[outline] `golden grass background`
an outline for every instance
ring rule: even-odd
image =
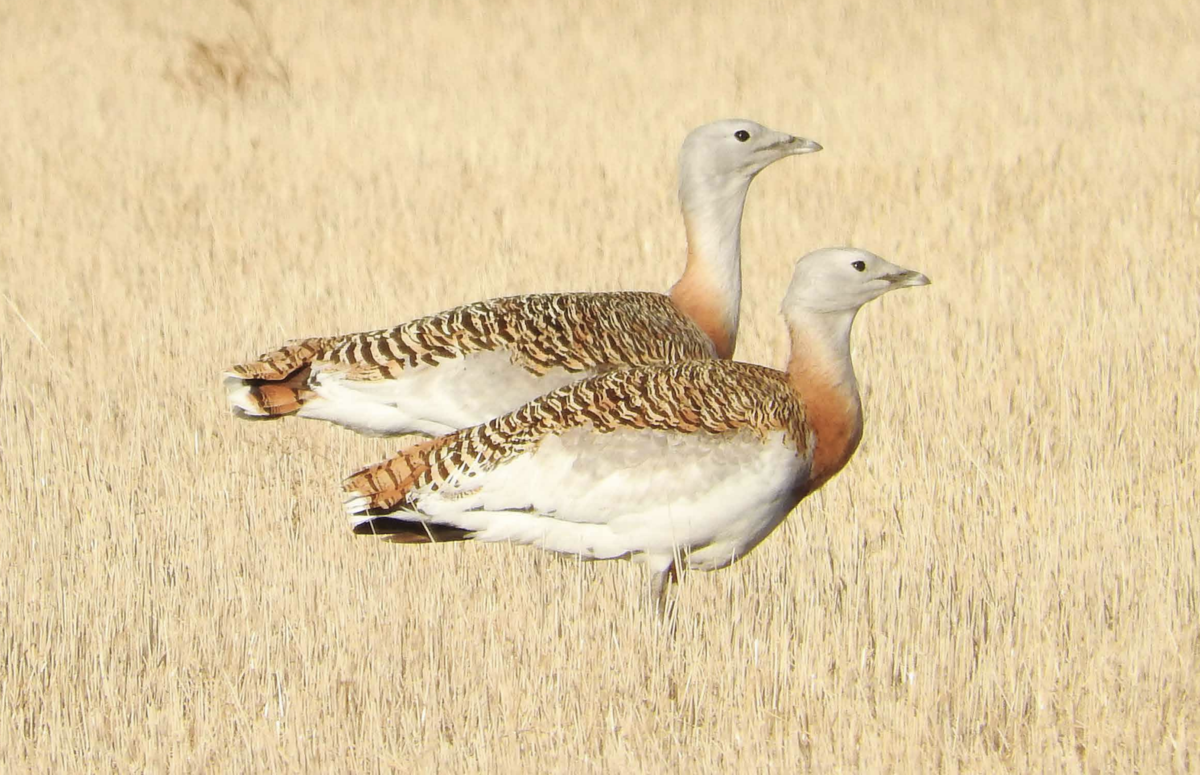
[[[689,771],[1178,771],[1200,768],[1200,648],[1196,486],[1200,417],[1200,40],[1194,3],[779,3],[397,3],[51,2],[0,8],[0,641],[0,770],[11,771]],[[752,186],[744,224],[745,316],[739,358],[778,364],[785,341],[774,314],[795,257],[824,244],[854,243],[932,276],[933,287],[890,296],[861,315],[854,346],[868,414],[865,441],[853,463],[752,555],[728,570],[684,578],[674,639],[665,636],[645,606],[641,569],[622,563],[583,565],[508,546],[396,547],[352,536],[340,509],[339,478],[398,446],[311,422],[239,423],[226,412],[217,374],[224,366],[294,336],[376,328],[477,298],[546,289],[667,288],[683,266],[683,233],[674,198],[676,149],[690,127],[723,116],[744,116],[821,141],[826,151],[772,166]]]

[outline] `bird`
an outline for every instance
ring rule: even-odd
[[[515,542],[589,560],[627,559],[646,564],[653,574],[651,596],[661,615],[666,611],[667,590],[681,569],[710,571],[725,567],[754,549],[805,498],[845,467],[862,438],[862,407],[850,351],[852,325],[861,306],[893,289],[929,285],[929,278],[856,248],[823,248],[799,258],[780,309],[790,336],[790,351],[784,370],[731,360],[701,359],[623,368],[564,386],[488,422],[406,447],[393,457],[357,471],[342,483],[353,532],[401,543],[431,543],[470,540]]]
[[[740,230],[746,194],[756,174],[784,157],[821,151],[819,143],[739,119],[725,119],[696,128],[686,137],[679,155],[679,196],[687,237],[687,259],[683,275],[667,294],[649,292],[549,293],[504,297],[468,304],[382,330],[292,341],[251,361],[233,366],[222,375],[227,399],[234,414],[245,419],[271,419],[290,415],[332,422],[366,435],[441,434],[477,424],[513,410],[543,393],[616,367],[700,358],[731,358],[736,344],[741,293]]]

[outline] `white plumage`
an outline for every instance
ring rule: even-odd
[[[705,570],[723,567],[752,549],[793,507],[784,496],[790,483],[806,476],[810,462],[788,447],[781,431],[760,442],[748,430],[739,435],[686,437],[671,431],[617,430],[598,439],[590,430],[575,428],[560,435],[547,437],[534,453],[516,458],[506,466],[440,484],[429,484],[412,494],[425,517],[474,532],[473,540],[518,542],[591,560],[635,557],[659,572],[670,566],[679,547],[689,547],[688,567]],[[361,495],[346,504],[351,512],[367,507],[369,501]],[[652,461],[669,461],[669,476],[662,467]]]
[[[517,407],[536,397],[577,380],[579,376],[558,367],[540,375],[515,367],[508,353],[501,349],[467,353],[434,365],[422,364],[405,370],[400,378],[378,381],[353,380],[342,369],[315,370],[310,382],[319,399],[307,402],[298,414],[303,417],[333,422],[366,435],[379,436],[394,435],[398,428],[414,433],[439,435],[476,424],[483,418],[491,418],[498,406]]]

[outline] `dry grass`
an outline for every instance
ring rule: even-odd
[[[1200,350],[1200,56],[1194,3],[927,3],[597,4],[314,3],[310,5],[109,3],[11,3],[0,14],[0,568],[0,769],[56,771],[483,771],[826,770],[1131,772],[1200,769],[1200,565],[1197,560]],[[689,127],[725,115],[744,115],[821,140],[827,151],[770,168],[752,188],[744,229],[748,294],[741,358],[775,363],[784,343],[774,314],[794,257],[818,245],[853,242],[932,275],[935,286],[885,299],[862,315],[856,341],[868,412],[866,442],[847,470],[749,558],[726,571],[684,579],[676,638],[665,639],[639,600],[644,576],[629,564],[580,565],[509,546],[398,548],[351,536],[339,508],[339,477],[395,446],[313,423],[247,424],[229,417],[216,381],[219,368],[289,336],[371,328],[483,296],[547,289],[666,288],[683,263],[673,192],[675,149]]]

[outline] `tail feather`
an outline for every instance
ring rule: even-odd
[[[361,535],[374,535],[394,543],[437,543],[469,540],[474,532],[451,526],[435,524],[418,520],[408,520],[385,516],[371,518],[355,524],[352,532]]]
[[[352,515],[382,516],[404,509],[412,490],[428,481],[433,472],[435,453],[441,448],[456,439],[457,434],[450,434],[406,447],[392,458],[359,470],[346,479],[343,484],[343,490],[347,495],[346,508]]]
[[[246,419],[268,419],[296,413],[314,394],[307,386],[313,362],[327,350],[328,341],[320,337],[291,342],[276,350],[260,356],[258,360],[232,366],[226,373],[224,381],[228,401],[235,414]]]
[[[257,379],[244,379],[228,375],[224,380],[228,402],[235,414],[246,419],[269,419],[293,414],[299,411],[305,402],[316,396],[307,386],[312,367],[305,365],[281,381],[268,381]]]
[[[276,350],[260,355],[257,360],[232,366],[226,373],[231,377],[249,381],[280,382],[286,379],[305,366],[309,366],[328,351],[330,342],[329,338],[310,338],[289,342]]]

